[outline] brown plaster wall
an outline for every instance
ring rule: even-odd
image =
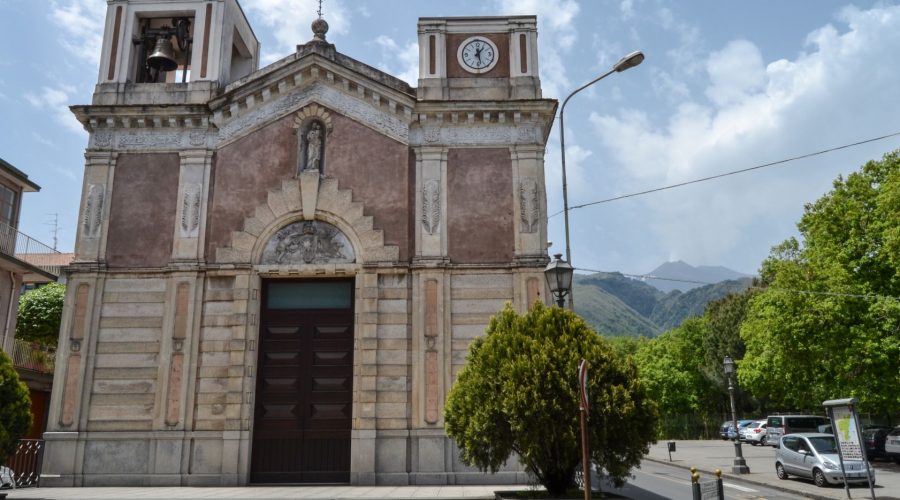
[[[514,253],[512,168],[509,150],[505,148],[471,149],[450,149],[448,153],[448,214],[448,252],[452,263],[495,263],[512,261]]]
[[[144,154],[122,154],[118,156],[115,168],[107,238],[107,265],[111,268],[138,267],[161,267],[166,265],[171,257],[174,234],[180,160],[178,153],[148,153]]]
[[[324,175],[338,179],[339,189],[352,189],[354,201],[365,203],[366,214],[374,216],[374,228],[384,230],[385,243],[400,246],[400,260],[406,260],[410,250],[409,239],[409,214],[410,150],[408,146],[387,137],[329,109],[333,129],[326,137]],[[267,191],[280,189],[282,180],[294,178],[297,161],[297,137],[292,115],[275,122],[219,150],[214,161],[213,186],[210,201],[207,244],[208,259],[214,258],[216,248],[230,245],[232,231],[242,230],[244,218],[254,214],[256,206],[267,201]]]
[[[374,228],[383,230],[385,244],[399,246],[400,261],[406,261],[410,253],[409,234],[409,219],[410,201],[409,186],[412,181],[409,165],[411,152],[409,147],[330,110],[334,126],[332,133],[326,138],[325,175],[337,178],[340,189],[352,189],[354,201],[365,203],[366,214],[374,216]]]
[[[450,78],[469,78],[473,77],[488,78],[494,78],[509,77],[509,35],[506,33],[489,33],[480,35],[491,40],[497,46],[498,52],[498,62],[489,72],[476,75],[467,71],[461,67],[458,61],[457,52],[461,43],[475,34],[451,33],[446,35],[447,75]]]
[[[256,207],[268,200],[268,191],[280,189],[282,180],[294,178],[295,173],[297,140],[296,129],[292,128],[293,116],[289,115],[238,140],[220,149],[215,156],[210,197],[207,242],[207,260],[215,260],[215,248],[231,246],[231,232],[242,230],[244,218],[254,215]]]

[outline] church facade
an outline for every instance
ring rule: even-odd
[[[417,88],[341,53],[326,40],[327,22],[313,22],[313,39],[279,62],[258,69],[259,43],[236,0],[109,0],[98,82],[91,104],[72,108],[89,133],[75,259],[70,267],[44,457],[45,485],[234,485],[276,483],[433,484],[523,482],[525,474],[514,465],[492,476],[465,467],[443,429],[443,403],[473,338],[482,335],[490,317],[510,301],[520,311],[545,296],[547,220],[543,157],[557,102],[541,98],[535,17],[421,18],[418,24],[420,72]]]

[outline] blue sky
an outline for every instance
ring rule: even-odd
[[[537,14],[539,26],[540,66],[544,97],[559,98],[608,69],[621,55],[640,48],[648,57],[641,66],[608,78],[573,98],[565,113],[570,206],[757,165],[900,131],[900,1],[764,0],[755,1],[595,0],[367,1],[325,0],[323,10],[331,28],[327,38],[343,53],[415,83],[417,63],[416,19],[423,16]],[[833,180],[900,146],[900,136],[863,146],[710,182],[571,211],[573,262],[577,268],[644,274],[666,260],[683,260],[694,265],[724,265],[743,272],[754,273],[771,248],[793,234],[804,205],[827,193]],[[37,239],[52,244],[50,221],[59,214],[59,250],[72,250],[87,137],[66,106],[89,103],[96,79],[105,0],[0,0],[0,156],[25,172],[44,189],[26,195],[19,229]],[[262,45],[263,66],[288,54],[311,37],[309,27],[317,7],[316,0],[240,0]],[[549,213],[562,209],[558,131],[555,126],[547,149],[546,166]],[[551,253],[564,251],[562,216],[550,218]]]

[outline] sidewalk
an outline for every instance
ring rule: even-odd
[[[715,469],[720,469],[723,477],[761,485],[808,497],[828,500],[847,498],[842,484],[823,488],[816,487],[811,481],[792,477],[786,480],[779,480],[775,473],[774,464],[775,448],[767,446],[752,446],[748,444],[742,444],[742,452],[751,474],[732,474],[732,469],[735,453],[734,442],[721,440],[676,440],[676,452],[672,453],[672,459],[670,463],[666,441],[661,441],[651,447],[650,452],[645,459],[678,467],[684,468],[686,477],[690,476],[689,468],[693,467],[697,468],[703,481],[713,478]],[[887,462],[880,461],[872,463],[876,470],[874,491],[878,500],[900,500],[900,466]],[[868,484],[851,486],[850,491],[853,498],[870,498]]]
[[[267,486],[245,487],[91,487],[69,488],[31,488],[0,491],[8,494],[8,499],[74,500],[118,500],[125,499],[132,500],[169,499],[181,500],[196,499],[253,499],[360,500],[469,500],[494,499],[494,492],[505,490],[522,490],[530,488],[524,485],[468,486],[343,486]]]

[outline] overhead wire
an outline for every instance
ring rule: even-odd
[[[897,136],[900,136],[900,132],[896,132],[856,142],[801,155],[742,169],[727,172],[683,182],[642,191],[586,203],[569,207],[569,211],[586,207],[662,191],[716,179],[787,163],[861,145]],[[551,218],[563,213],[565,208],[549,216]]]

